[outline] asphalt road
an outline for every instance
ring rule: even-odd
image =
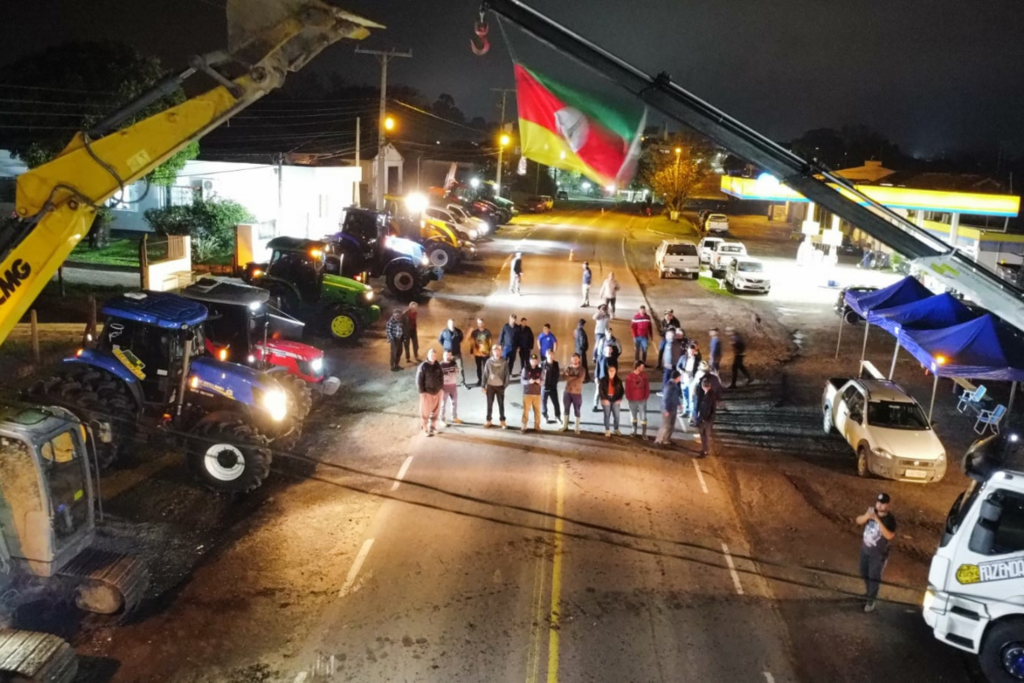
[[[485,258],[468,273],[438,283],[420,308],[421,356],[450,316],[466,331],[479,314],[496,335],[511,312],[527,318],[536,335],[549,322],[559,340],[558,360],[567,363],[575,321],[594,312],[579,306],[580,262],[590,260],[596,286],[611,271],[623,285],[613,329],[632,358],[627,321],[641,303],[675,310],[689,331],[760,320],[750,334],[755,384],[726,395],[713,457],[698,461],[693,436],[677,433],[674,451],[657,451],[627,436],[605,439],[600,413],[591,411],[593,384],[585,385],[582,436],[544,424],[542,432],[521,434],[521,387],[507,390],[508,430],[485,429],[482,391],[460,389],[460,424],[432,438],[418,433],[412,371],[389,373],[382,339],[331,353],[343,382],[333,410],[318,411],[304,455],[322,463],[317,472],[277,471],[264,492],[243,503],[218,502],[206,515],[192,570],[175,555],[167,593],[137,622],[96,634],[83,650],[119,663],[114,672],[86,680],[260,683],[310,683],[314,681],[630,681],[769,682],[980,681],[968,658],[933,641],[920,617],[919,604],[932,538],[961,481],[951,474],[939,487],[884,484],[894,497],[901,530],[878,612],[865,616],[856,598],[858,531],[852,522],[883,484],[856,478],[844,444],[821,434],[815,401],[832,362],[835,326],[824,295],[800,308],[799,324],[808,337],[802,349],[793,347],[792,304],[772,298],[732,297],[691,282],[661,281],[641,268],[659,239],[649,219],[580,208],[522,217],[481,248]],[[116,515],[188,527],[207,494],[183,490],[189,481],[169,464],[159,480],[104,484],[118,495],[107,507]],[[508,293],[508,258],[518,249],[524,252],[523,296]],[[648,431],[659,427],[656,407]]]
[[[402,482],[391,500],[382,504],[366,533],[338,596],[309,645],[307,657],[335,654],[334,668],[354,680],[493,681],[795,681],[787,635],[766,584],[748,560],[749,552],[727,492],[710,464],[694,462],[692,437],[671,455],[645,448],[628,437],[604,438],[599,414],[591,411],[592,384],[585,386],[584,435],[562,434],[546,423],[541,433],[520,434],[521,388],[509,388],[508,431],[482,429],[484,402],[480,390],[464,391],[460,414],[466,425],[448,428],[436,438],[417,437],[401,455]],[[630,220],[591,213],[546,214],[498,247],[524,250],[523,296],[507,292],[507,267],[498,276],[492,292],[479,306],[495,329],[513,312],[526,318],[536,333],[548,322],[560,340],[559,360],[566,362],[571,352],[571,332],[581,314],[589,320],[595,310],[579,308],[580,261],[590,260],[596,283],[613,270],[621,282],[618,321],[611,324],[631,355],[627,320],[644,299],[624,260],[623,233],[612,225]]]

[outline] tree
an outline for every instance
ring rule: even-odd
[[[711,171],[709,161],[710,148],[703,139],[689,135],[680,135],[662,143],[651,144],[643,150],[641,160],[645,155],[648,159],[640,167],[645,176],[639,178],[642,184],[650,187],[654,194],[661,196],[668,211],[682,211],[687,201],[701,185]]]
[[[829,168],[837,170],[859,166],[868,160],[877,160],[890,167],[901,167],[905,165],[906,158],[897,145],[889,141],[884,135],[865,125],[844,126],[839,129],[821,128],[808,131],[790,143],[790,147],[794,153],[808,160],[814,160]]]
[[[45,88],[4,107],[10,109],[7,125],[19,127],[5,135],[5,143],[13,154],[32,168],[48,162],[60,153],[70,140],[73,130],[88,130],[110,113],[134,99],[164,75],[159,59],[144,55],[122,43],[104,41],[63,43],[22,59],[0,70],[0,83]],[[194,141],[154,171],[150,181],[160,184],[171,185],[186,161],[198,156],[198,145]],[[180,89],[121,125],[126,126],[186,99]]]
[[[462,124],[465,120],[465,116],[455,104],[454,98],[450,94],[441,93],[431,107],[431,111],[438,116]]]

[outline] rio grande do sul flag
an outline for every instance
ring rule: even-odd
[[[523,156],[541,164],[580,173],[603,186],[626,184],[632,179],[640,151],[640,138],[646,122],[646,109],[626,112],[601,101],[593,96],[545,77],[517,64],[515,69],[520,141]]]

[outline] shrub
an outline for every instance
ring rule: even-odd
[[[172,206],[146,210],[144,214],[145,219],[158,235],[186,235],[190,237],[194,259],[200,263],[208,261],[225,252],[230,250],[234,242],[234,229],[237,224],[253,220],[253,217],[246,208],[236,202],[215,197],[205,200],[196,198],[191,205]]]

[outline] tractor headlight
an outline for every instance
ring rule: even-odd
[[[265,392],[262,398],[263,406],[267,411],[275,422],[282,421],[287,414],[287,398],[283,390],[279,389],[275,389]]]
[[[374,298],[374,293],[372,289],[367,289],[364,294],[364,297],[367,302],[372,301]]]
[[[310,363],[310,368],[314,373],[318,373],[322,371],[323,367],[323,358],[314,358]]]
[[[429,258],[425,255],[421,257],[421,265],[426,266],[430,264]]]
[[[482,223],[481,227],[481,231],[483,234],[487,234],[491,231],[491,227],[489,223],[485,221],[485,222]]]

